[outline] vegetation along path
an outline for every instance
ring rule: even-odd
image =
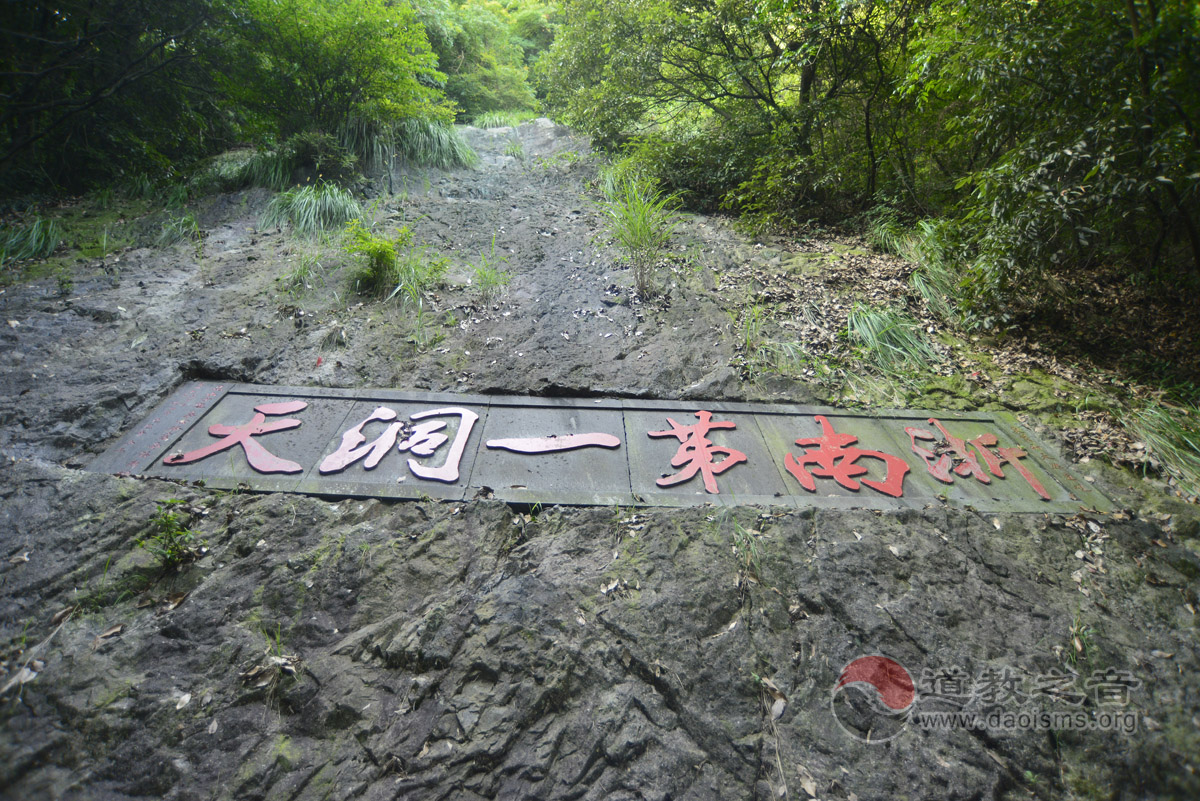
[[[1118,411],[1153,393],[1081,356],[956,330],[910,282],[916,268],[882,225],[871,240],[812,227],[785,236],[741,234],[727,217],[679,213],[663,248],[631,253],[610,240],[623,177],[567,129],[540,118],[514,127],[464,129],[476,166],[439,171],[398,165],[341,214],[359,221],[304,234],[308,210],[259,188],[207,194],[188,205],[190,216],[81,199],[53,209],[63,224],[96,232],[96,247],[57,252],[0,293],[0,787],[7,798],[567,799],[1184,798],[1200,793],[1200,660],[1195,639],[1200,554],[1193,488]],[[515,508],[482,497],[467,503],[387,502],[237,493],[81,470],[188,377],[275,384],[550,395],[676,398],[1016,411],[1115,501],[1118,512],[1069,515],[990,515],[938,505],[918,510]],[[888,655],[952,705],[971,685],[1011,693],[968,708],[1114,713],[1119,726],[909,727],[889,742],[868,716],[836,724],[830,701],[843,665],[873,653]]]

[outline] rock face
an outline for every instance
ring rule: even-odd
[[[6,798],[169,799],[655,799],[1096,798],[1197,797],[1198,724],[1195,533],[1182,515],[995,516],[936,508],[921,511],[513,508],[493,501],[403,503],[230,493],[76,469],[187,375],[369,386],[413,376],[434,388],[616,391],[625,394],[739,396],[715,302],[681,278],[666,309],[601,304],[607,284],[628,282],[579,229],[551,231],[563,197],[589,218],[577,159],[531,168],[530,156],[566,152],[563,133],[541,123],[512,132],[472,134],[485,159],[477,172],[436,175],[417,208],[441,215],[460,198],[460,225],[442,241],[487,242],[494,220],[508,218],[551,259],[512,255],[510,295],[495,310],[471,310],[449,289],[440,302],[463,323],[446,330],[447,351],[472,351],[452,366],[433,349],[397,359],[379,308],[313,307],[319,331],[337,314],[352,347],[323,351],[322,334],[280,319],[262,263],[282,264],[280,236],[260,238],[242,216],[218,225],[199,264],[180,254],[139,253],[117,288],[100,286],[67,308],[37,284],[7,289],[4,357],[0,485],[0,633],[5,673],[0,679],[0,794]],[[848,662],[875,653],[895,659],[924,688],[949,694],[956,669],[978,690],[994,675],[1034,697],[1022,709],[1132,715],[1135,732],[1033,728],[936,731],[911,723],[888,742],[863,742],[884,729],[877,706],[834,713],[834,687]],[[137,543],[167,501],[205,550],[169,570]],[[1012,697],[977,698],[970,711],[1017,709]],[[1128,698],[1100,694],[1096,674],[1129,691]],[[525,162],[506,152],[514,136],[525,144]],[[414,226],[435,240],[436,216]],[[554,265],[580,249],[574,266]],[[1139,501],[1108,487],[1127,506]]]

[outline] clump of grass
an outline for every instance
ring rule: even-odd
[[[181,215],[171,215],[163,224],[156,241],[157,246],[164,248],[169,247],[183,241],[193,241],[198,256],[202,248],[202,233],[199,227],[197,219],[193,213],[188,212]]]
[[[509,110],[505,111],[490,111],[476,115],[472,120],[471,124],[476,127],[484,129],[489,129],[505,127],[515,127],[524,122],[534,119],[536,114],[527,110]]]
[[[903,255],[906,249],[910,246],[908,233],[901,224],[897,212],[889,206],[877,206],[867,214],[867,230],[866,237],[869,243],[879,251],[896,255]]]
[[[678,201],[675,196],[662,193],[649,180],[628,178],[618,181],[605,192],[606,198],[600,205],[601,212],[607,219],[610,236],[625,253],[631,264],[636,289],[639,295],[645,296],[653,291],[653,268],[668,245],[680,219],[671,211]]]
[[[294,269],[280,277],[279,281],[284,291],[294,297],[298,297],[315,287],[324,287],[326,283],[326,271],[322,261],[322,254],[320,250],[314,247],[313,249],[305,250],[300,253],[298,263]]]
[[[919,323],[901,312],[893,309],[875,309],[856,303],[848,315],[847,332],[850,341],[859,346],[863,358],[885,373],[894,375],[925,367],[941,360],[940,354],[926,338]]]
[[[290,184],[297,165],[294,153],[287,149],[257,152],[243,163],[234,167],[222,167],[223,174],[231,182],[228,187],[255,186],[262,187],[276,191],[282,191]]]
[[[397,132],[394,126],[385,124],[369,118],[353,116],[342,127],[338,138],[341,148],[347,153],[353,156],[358,165],[365,171],[369,172],[382,169],[389,165],[397,150]]]
[[[518,139],[511,139],[504,149],[504,154],[511,156],[520,161],[525,161],[525,153],[522,142]]]
[[[508,260],[506,256],[496,256],[495,235],[493,233],[489,253],[480,252],[480,262],[473,270],[473,283],[480,293],[482,303],[486,306],[491,304],[507,285],[510,279],[509,273],[498,266]]]
[[[1139,438],[1144,440],[1150,453],[1156,457],[1166,471],[1175,478],[1184,492],[1189,495],[1200,495],[1200,408],[1195,404],[1168,405],[1160,403],[1152,403],[1131,415],[1126,424]]]
[[[893,242],[897,247],[897,254],[918,265],[910,280],[912,286],[925,301],[931,311],[945,321],[954,323],[961,322],[962,315],[954,302],[960,293],[962,280],[955,260],[951,254],[951,246],[947,239],[948,233],[944,224],[926,220],[921,220],[914,235]]]
[[[444,169],[474,166],[478,161],[478,156],[470,147],[457,129],[445,123],[417,118],[407,118],[396,126],[396,148],[399,154],[413,164]]]
[[[651,176],[647,175],[643,165],[635,158],[624,158],[613,163],[602,166],[599,171],[597,181],[597,186],[605,199],[610,202],[615,200],[623,191],[626,184],[630,182],[637,182],[645,184],[652,180]]]
[[[63,238],[61,227],[55,220],[36,217],[33,222],[22,226],[0,230],[0,267],[9,261],[49,257],[57,249]]]
[[[195,532],[186,527],[187,520],[175,510],[184,502],[178,498],[159,502],[156,514],[151,518],[148,532],[136,542],[137,546],[146,549],[158,560],[164,571],[174,569],[199,557],[203,552],[203,544],[197,541]]]
[[[179,209],[185,206],[189,199],[189,188],[187,184],[180,183],[172,186],[166,191],[165,204],[168,209]]]
[[[349,192],[333,184],[319,183],[282,192],[271,200],[260,222],[263,228],[289,226],[297,233],[307,235],[323,230],[339,227],[361,215],[361,206]]]
[[[124,183],[122,188],[125,196],[131,199],[149,199],[154,195],[155,187],[154,182],[147,173],[139,172],[131,175]]]

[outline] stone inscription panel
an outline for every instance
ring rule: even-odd
[[[383,390],[372,391],[191,382],[181,387],[148,418],[92,463],[91,470],[205,482],[205,486],[357,497],[466,499],[485,497],[520,503],[653,506],[768,504],[772,505],[887,508],[948,504],[992,512],[1071,512],[1083,507],[1108,510],[1112,505],[1008,414],[916,411],[873,412],[787,405],[463,395]]]

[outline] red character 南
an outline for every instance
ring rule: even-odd
[[[192,463],[237,445],[241,446],[251,467],[260,473],[295,473],[303,471],[303,467],[295,462],[278,457],[268,451],[252,437],[295,428],[301,425],[301,420],[289,418],[266,424],[266,416],[284,415],[298,412],[306,408],[308,404],[302,401],[286,401],[255,406],[256,413],[249,423],[238,426],[216,424],[209,427],[209,435],[224,438],[208,446],[183,454],[175,454],[164,458],[164,464],[175,465]]]
[[[860,482],[856,478],[867,473],[867,468],[857,464],[858,459],[865,457],[880,459],[885,462],[887,470],[884,481],[862,478],[861,483],[877,491],[892,497],[901,497],[903,493],[903,482],[909,468],[902,458],[882,452],[852,447],[858,440],[857,436],[845,433],[839,435],[825,416],[817,415],[813,418],[822,426],[823,436],[799,439],[795,443],[807,449],[799,460],[789,453],[785,458],[785,467],[807,491],[815,492],[816,486],[813,476],[836,479],[837,483],[849,490],[856,491],[860,490]],[[813,465],[812,469],[806,469],[806,465]]]
[[[734,429],[737,425],[730,421],[711,423],[711,412],[699,411],[694,414],[700,421],[692,426],[682,426],[671,418],[667,418],[672,428],[666,431],[648,432],[649,437],[676,437],[681,444],[671,462],[672,467],[685,467],[679,473],[658,479],[656,483],[663,488],[684,482],[701,472],[706,491],[711,494],[719,494],[715,477],[739,463],[747,460],[746,454],[734,449],[714,445],[706,436],[711,429]],[[719,462],[713,463],[713,454],[721,454],[725,457]]]

